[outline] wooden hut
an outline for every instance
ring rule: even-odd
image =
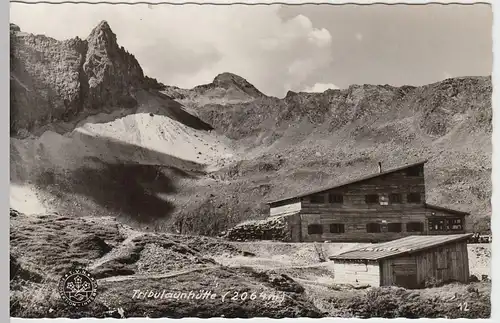
[[[394,285],[407,288],[421,288],[426,286],[426,282],[432,281],[437,282],[449,282],[454,281],[467,282],[469,278],[469,269],[467,243],[472,234],[455,234],[457,235],[412,236],[353,250],[337,255],[328,258],[334,261],[334,281],[339,284],[368,285],[375,287]]]
[[[412,235],[431,235],[460,234],[466,232],[466,217],[470,213],[433,205],[426,203],[426,186],[424,172],[425,160],[408,165],[383,171],[380,162],[378,172],[352,180],[275,201],[269,203],[271,217],[278,216],[286,216],[288,221],[290,241],[299,242],[327,241],[338,242],[381,242],[393,240]]]

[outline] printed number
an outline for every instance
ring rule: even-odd
[[[257,294],[255,292],[250,294],[246,292],[244,292],[240,294],[238,292],[234,292],[233,297],[232,295],[231,300],[243,300],[243,301],[247,299],[254,300],[257,298]]]
[[[460,303],[459,306],[460,311],[469,311],[468,304],[467,302],[462,302],[464,303]]]

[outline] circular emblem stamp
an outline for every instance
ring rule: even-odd
[[[97,283],[96,281],[89,272],[83,269],[74,269],[65,274],[59,281],[58,290],[63,300],[68,304],[77,307],[85,306],[91,303],[95,298],[97,294]]]

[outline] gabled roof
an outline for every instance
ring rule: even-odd
[[[298,195],[267,202],[267,204],[272,204],[278,202],[299,198],[318,193],[326,191],[332,189],[359,182],[374,178],[402,170],[416,166],[424,164],[428,161],[424,160],[415,163],[396,168],[385,171],[384,172],[376,173],[345,182],[332,186],[326,187]]]
[[[452,235],[419,235],[411,236],[383,243],[375,244],[350,251],[329,257],[330,260],[380,260],[390,258],[407,254],[411,254],[455,242],[461,241],[470,238],[473,234],[456,234]]]
[[[470,215],[470,213],[456,210],[451,209],[434,205],[433,205],[426,203],[425,204],[425,205],[427,208],[439,211],[442,211],[458,215],[464,215],[462,216]]]

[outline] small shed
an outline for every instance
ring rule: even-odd
[[[394,285],[406,288],[423,288],[427,279],[432,279],[437,282],[449,282],[454,281],[467,282],[469,278],[469,269],[467,241],[473,234],[457,234],[453,235],[438,235],[428,236],[424,235],[410,236],[396,240],[364,247],[329,257],[334,263],[334,281],[339,284],[368,285],[375,287]]]

